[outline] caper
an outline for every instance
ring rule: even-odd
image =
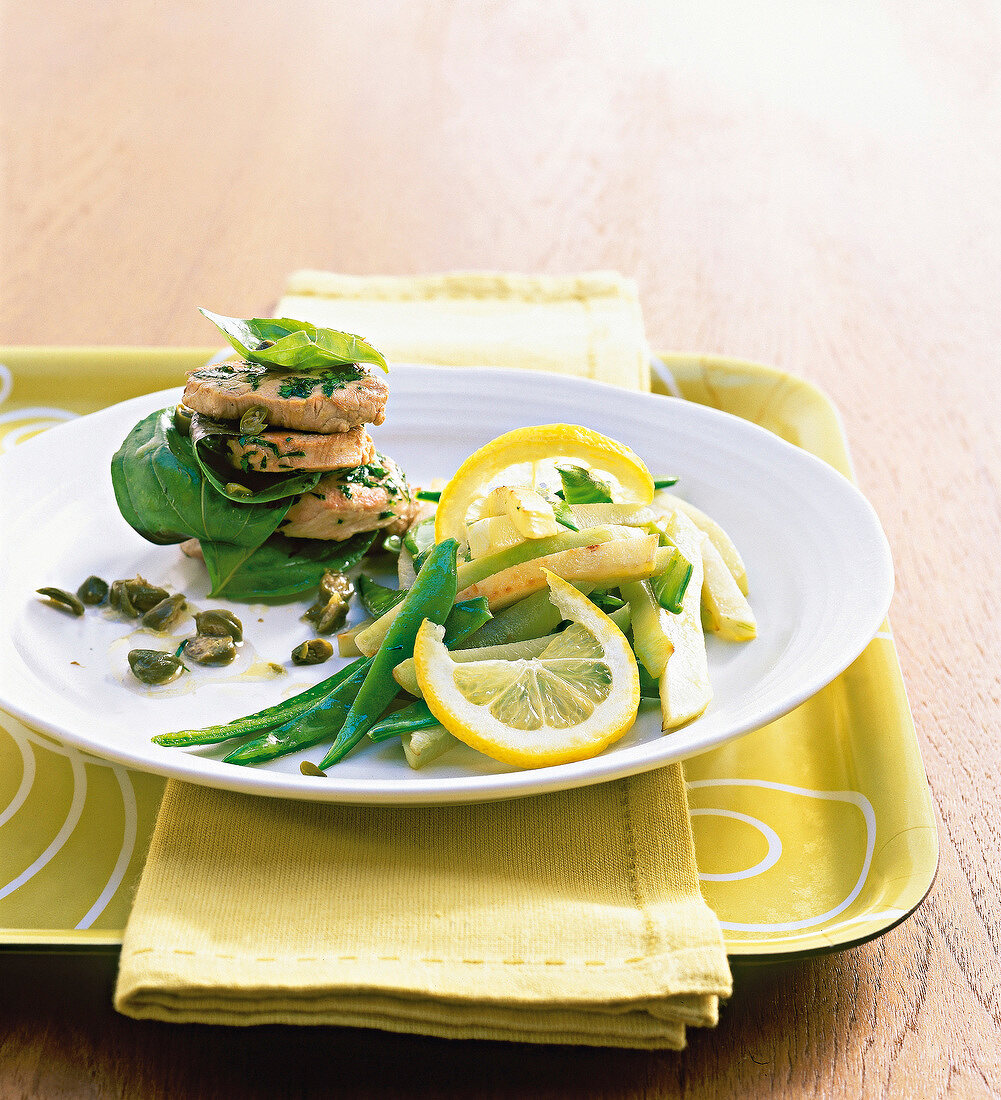
[[[177,594],[163,599],[143,615],[142,620],[143,626],[156,631],[164,631],[175,623],[181,616],[186,606],[186,601],[183,594]]]
[[[236,644],[231,636],[213,636],[200,634],[194,638],[188,641],[183,652],[186,657],[200,664],[207,665],[225,665],[231,663],[237,655]]]
[[[243,630],[241,621],[230,611],[219,608],[197,613],[195,619],[197,633],[201,635],[214,636],[229,636],[235,642],[241,642],[243,638]]]
[[[95,606],[101,605],[107,600],[109,592],[109,586],[102,578],[92,575],[81,584],[76,593],[78,598],[86,605]]]
[[[191,426],[193,414],[193,410],[180,402],[175,408],[173,416],[173,420],[174,426],[178,433],[184,436],[190,436]]]
[[[303,643],[295,648],[291,654],[291,659],[294,664],[303,666],[319,664],[328,660],[333,654],[333,646],[324,639],[316,638]]]
[[[134,618],[150,610],[169,596],[169,592],[164,588],[152,584],[140,575],[133,578],[113,581],[110,591],[110,600],[111,606],[123,612],[126,616]]]
[[[126,588],[130,601],[138,613],[144,613],[152,609],[163,600],[169,596],[169,592],[164,588],[152,584],[140,575],[125,582]]]
[[[322,598],[305,613],[304,620],[313,623],[318,634],[329,634],[340,628],[347,619],[348,611],[348,602],[338,595],[334,595],[327,599]]]
[[[268,427],[267,415],[268,411],[264,406],[256,405],[248,408],[241,417],[239,423],[239,432],[245,436],[257,436]]]
[[[85,612],[85,607],[79,598],[70,592],[54,587],[47,587],[36,590],[40,595],[44,596],[54,605],[66,610],[76,616],[83,616]]]
[[[141,682],[151,685],[165,684],[180,675],[185,669],[183,662],[172,654],[156,650],[135,649],[128,652],[128,662],[133,673]]]
[[[117,580],[111,583],[110,592],[110,605],[129,618],[137,618],[139,613],[132,603],[125,580]]]
[[[326,571],[321,578],[317,602],[303,616],[304,620],[314,623],[318,634],[328,634],[342,626],[347,617],[350,600],[354,593],[354,586],[342,572]]]
[[[249,497],[253,495],[253,491],[248,487],[238,483],[232,482],[224,486],[226,494],[236,497]]]

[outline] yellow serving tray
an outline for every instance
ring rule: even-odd
[[[873,642],[840,678],[788,716],[685,764],[703,894],[721,919],[729,955],[736,961],[762,961],[843,948],[881,934],[915,911],[933,882],[939,853],[933,809],[889,625],[885,623]],[[91,758],[0,714],[0,948],[72,950],[118,947],[163,790],[163,779]],[[179,384],[185,370],[203,363],[216,349],[108,348],[0,348],[0,452],[61,421],[131,397]],[[725,358],[665,355],[658,363],[668,381],[654,387],[750,419],[822,458],[851,477],[844,435],[832,403],[810,383],[766,367]]]

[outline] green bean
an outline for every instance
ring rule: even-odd
[[[408,593],[381,646],[372,659],[372,665],[333,744],[319,766],[323,769],[345,756],[378,720],[399,689],[391,674],[394,666],[412,655],[417,632],[424,619],[443,625],[453,606],[457,589],[456,572],[457,542],[449,538],[433,548]]]
[[[558,626],[562,618],[561,614],[551,602],[548,589],[531,595],[508,607],[496,612],[491,620],[464,641],[458,648],[478,648],[546,636]]]
[[[480,630],[492,617],[487,599],[483,597],[476,598],[455,603],[444,622],[445,630],[444,643],[449,649],[457,645],[472,634]]]
[[[365,609],[373,618],[377,618],[401,601],[405,596],[407,592],[389,588],[378,583],[364,573],[358,577],[357,587],[360,600]]]
[[[237,737],[260,733],[293,720],[314,707],[364,662],[363,657],[301,693],[295,696],[253,714],[236,719],[228,723],[194,730],[186,730],[158,735],[151,739],[157,744],[169,747],[182,747],[211,744]]]
[[[414,702],[380,720],[369,731],[368,735],[372,741],[379,742],[399,736],[404,733],[428,728],[438,724],[438,720],[434,716],[423,699],[419,699]]]
[[[328,739],[341,727],[371,667],[373,658],[363,658],[341,671],[347,673],[333,689],[313,705],[289,721],[240,746],[224,758],[225,762],[239,764],[257,764],[310,747]]]

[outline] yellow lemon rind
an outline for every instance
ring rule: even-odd
[[[632,502],[645,505],[652,501],[655,489],[653,479],[643,462],[629,447],[581,425],[549,424],[515,429],[490,441],[466,459],[443,489],[437,507],[435,523],[435,541],[440,542],[449,537],[455,538],[462,544],[465,540],[465,526],[469,510],[481,490],[506,469],[512,466],[551,459],[578,462],[613,477]]]

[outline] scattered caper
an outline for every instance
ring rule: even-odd
[[[138,574],[136,577],[125,582],[130,601],[137,612],[144,613],[151,610],[158,604],[169,596],[169,592],[161,587],[150,583]]]
[[[193,411],[182,403],[179,403],[175,408],[173,416],[173,422],[176,429],[182,436],[190,436],[191,424]]]
[[[326,571],[320,581],[318,601],[303,615],[304,620],[312,622],[319,634],[328,634],[338,629],[346,621],[350,600],[354,593],[354,585],[342,572]]]
[[[187,603],[183,594],[177,594],[163,599],[142,616],[142,625],[150,629],[162,632],[178,621],[185,609]]]
[[[135,649],[128,652],[128,662],[133,673],[141,682],[151,685],[165,684],[180,675],[185,669],[183,662],[172,654],[155,650]]]
[[[268,411],[264,406],[256,405],[248,408],[241,417],[239,423],[239,429],[242,436],[257,436],[268,427],[267,415]]]
[[[85,608],[82,602],[76,595],[61,589],[53,587],[46,587],[35,590],[41,595],[47,598],[52,604],[69,612],[75,616],[84,616]]]
[[[135,618],[150,610],[169,596],[169,592],[163,588],[152,584],[140,575],[133,578],[113,581],[110,590],[110,604],[128,617]]]
[[[110,605],[129,618],[137,618],[139,613],[132,603],[127,588],[127,582],[123,580],[117,580],[112,582],[110,589]]]
[[[236,644],[231,636],[213,636],[200,634],[194,638],[188,641],[183,652],[186,657],[200,664],[207,665],[225,665],[231,663],[237,655]]]
[[[78,598],[86,605],[95,606],[101,605],[107,600],[109,592],[109,586],[102,578],[92,575],[81,584],[76,593]]]
[[[236,483],[226,483],[224,488],[228,495],[238,497],[249,497],[253,495],[253,491],[246,486]]]
[[[324,639],[317,638],[303,643],[295,648],[291,654],[291,660],[298,666],[313,665],[325,662],[333,656],[333,646]]]
[[[328,634],[332,633],[341,627],[347,619],[348,611],[348,602],[336,595],[326,600],[321,599],[302,617],[313,624],[318,634]]]
[[[198,634],[210,636],[230,636],[234,642],[241,642],[243,638],[243,630],[241,621],[230,611],[219,608],[197,613],[195,617],[196,628]]]

